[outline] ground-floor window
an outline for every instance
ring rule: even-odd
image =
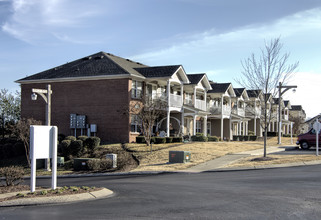
[[[211,122],[207,122],[207,134],[210,135],[211,135]]]
[[[131,115],[131,132],[140,133],[141,131],[140,127],[141,123],[140,118],[139,119],[138,115]]]
[[[202,121],[196,121],[196,133],[202,133],[201,122]]]

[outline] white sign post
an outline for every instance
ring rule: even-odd
[[[316,156],[319,156],[319,134],[321,127],[321,123],[318,121],[316,121],[313,125],[313,127],[316,133]]]
[[[43,159],[52,158],[52,189],[56,189],[57,185],[57,140],[58,128],[55,126],[41,126],[31,125],[30,128],[30,147],[31,169],[31,180],[30,184],[31,192],[34,192],[36,187],[36,159]]]

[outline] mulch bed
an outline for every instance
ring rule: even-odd
[[[12,186],[8,187],[4,186],[0,186],[0,194],[5,193],[16,192],[17,194],[18,195],[1,199],[0,198],[0,202],[10,200],[22,198],[44,197],[57,196],[68,195],[86,193],[96,191],[103,189],[104,188],[89,187],[85,186],[79,187],[74,186],[68,187],[60,187],[55,190],[40,188],[40,187],[36,189],[37,191],[33,193],[29,192],[23,194],[18,192],[25,191],[30,191],[30,186],[26,185],[18,185],[16,186]]]

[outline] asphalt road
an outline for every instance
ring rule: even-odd
[[[312,166],[244,171],[222,172],[213,172],[194,174],[183,173],[177,174],[168,174],[144,176],[117,176],[82,178],[70,178],[58,179],[58,186],[71,185],[103,186],[116,192],[113,197],[87,202],[46,206],[36,206],[0,208],[0,219],[90,219],[212,219],[321,219],[321,165]],[[37,180],[38,185],[50,185],[50,180]]]

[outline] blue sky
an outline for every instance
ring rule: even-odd
[[[310,117],[320,113],[321,104],[318,100],[318,88],[321,83],[321,0],[182,0],[59,0],[0,0],[0,73],[2,77],[0,88],[6,88],[12,91],[19,89],[19,85],[13,81],[100,51],[109,52],[122,57],[129,58],[147,65],[159,65],[182,64],[187,73],[196,73],[205,72],[211,80],[218,82],[232,82],[235,87],[239,86],[234,81],[240,74],[242,69],[240,61],[246,58],[253,52],[257,53],[264,45],[264,41],[281,36],[281,40],[284,45],[284,52],[291,52],[290,62],[300,61],[299,69],[291,83],[299,86],[296,93],[287,92],[285,97],[290,99],[292,104],[301,104]]]

